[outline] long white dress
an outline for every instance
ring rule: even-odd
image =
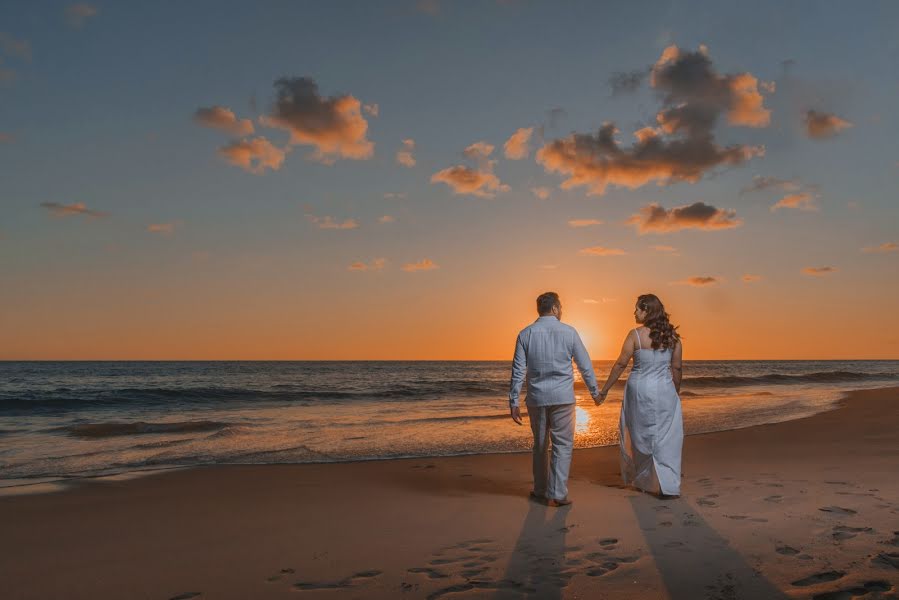
[[[683,441],[683,424],[680,400],[672,379],[671,368],[672,351],[642,348],[639,334],[636,330],[638,347],[633,356],[633,367],[626,384],[620,419],[620,451],[621,471],[625,484],[630,484],[642,490],[658,494],[679,495],[681,476],[681,457]]]

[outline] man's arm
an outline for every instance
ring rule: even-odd
[[[524,345],[521,334],[517,337],[515,350],[513,358],[509,397],[509,401],[512,418],[521,425],[519,400],[520,392],[526,373],[526,354]]]
[[[590,392],[591,397],[596,398],[599,391],[597,382],[590,358],[584,345],[576,330],[574,333],[575,338],[574,340],[573,357],[584,382]]]

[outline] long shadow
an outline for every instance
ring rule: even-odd
[[[699,515],[695,507],[684,499],[662,500],[648,494],[642,494],[629,499],[656,566],[672,599],[700,599],[756,598],[768,600],[785,600],[789,597],[746,562],[741,554],[731,547],[725,539]]]
[[[551,600],[562,598],[562,591],[568,584],[573,573],[567,572],[565,559],[567,527],[566,522],[570,507],[552,508],[529,501],[529,508],[504,575],[501,581],[502,585],[496,592],[493,597],[497,599],[520,598],[535,598]]]

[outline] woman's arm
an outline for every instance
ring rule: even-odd
[[[679,339],[675,345],[672,354],[671,365],[672,377],[676,390],[679,395],[682,378],[682,345]]]
[[[595,402],[598,405],[604,402],[606,396],[609,390],[617,381],[624,370],[627,366],[633,354],[636,345],[635,340],[636,332],[630,331],[623,343],[620,354],[613,366],[607,380],[603,386]]]

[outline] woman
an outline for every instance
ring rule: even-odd
[[[632,358],[633,367],[626,384],[620,419],[621,472],[625,483],[663,497],[680,495],[681,454],[683,439],[683,427],[679,393],[682,376],[682,346],[679,335],[669,319],[659,298],[652,294],[638,296],[634,313],[636,322],[641,325],[629,332],[623,344],[621,352],[596,400],[596,404],[601,404]]]

